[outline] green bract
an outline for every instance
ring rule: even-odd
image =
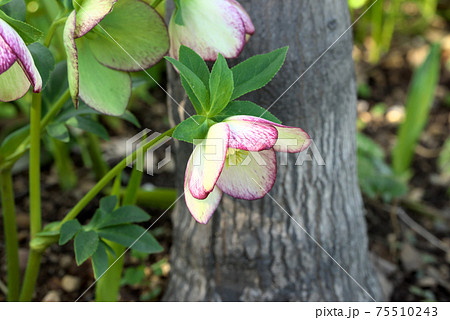
[[[179,52],[179,61],[169,57],[165,58],[172,63],[180,74],[181,82],[198,115],[191,117],[178,125],[173,135],[174,138],[191,143],[196,139],[204,139],[210,126],[231,116],[238,115],[246,115],[258,117],[277,123],[281,123],[277,118],[265,109],[251,102],[234,100],[249,92],[262,88],[274,77],[284,63],[288,47],[281,48],[269,53],[255,56],[241,63],[230,69],[224,57],[219,54],[211,72],[201,57],[191,49],[185,46],[181,46]]]
[[[101,1],[85,0],[75,3],[79,8],[71,13],[67,19],[64,31],[64,41],[68,62],[68,76],[70,91],[74,103],[77,107],[79,97],[88,105],[100,112],[112,115],[120,115],[124,113],[131,94],[131,80],[128,72],[146,69],[157,63],[169,49],[168,35],[164,22],[157,12],[150,5],[138,0],[105,0]]]

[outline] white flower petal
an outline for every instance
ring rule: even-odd
[[[25,43],[15,30],[4,21],[0,19],[0,36],[1,40],[0,45],[5,48],[1,51],[7,52],[5,57],[8,62],[0,63],[0,65],[5,65],[1,67],[0,71],[8,65],[12,65],[11,61],[12,55],[15,55],[15,61],[17,61],[31,84],[34,92],[40,92],[42,88],[42,79],[36,67],[32,56]],[[4,56],[0,56],[0,60],[4,60]]]
[[[271,189],[275,183],[277,171],[277,166],[275,151],[271,149],[258,152],[252,152],[239,150],[229,149],[230,151],[221,174],[216,185],[224,192],[236,198],[248,200],[254,200],[264,197]]]
[[[175,23],[174,14],[172,17],[169,26],[169,32],[171,40],[171,44],[170,55],[178,60],[179,45],[184,45],[191,48],[206,60],[211,61],[216,60],[219,52],[226,58],[234,58],[238,56],[242,50],[246,42],[246,28],[250,31],[254,30],[247,14],[243,15],[244,10],[241,6],[237,6],[235,2],[226,0],[191,0],[189,1],[181,1],[181,14],[184,25],[179,25]]]
[[[221,172],[224,164],[227,152],[230,133],[228,125],[224,123],[214,124],[209,130],[207,137],[203,142],[196,146],[191,156],[192,162],[192,174],[188,181],[191,194],[198,199],[205,199],[211,191],[212,191]]]

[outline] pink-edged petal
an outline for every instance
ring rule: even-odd
[[[275,145],[278,136],[277,129],[271,125],[267,125],[245,121],[236,120],[232,121],[224,121],[229,125],[230,131],[230,136],[229,147],[249,151],[258,151],[270,149]]]
[[[16,61],[16,56],[12,51],[8,44],[4,41],[2,37],[0,35],[0,74],[1,74],[9,69]],[[2,21],[3,20],[0,20],[0,26]]]
[[[217,207],[220,202],[222,196],[222,192],[219,188],[215,187],[213,189],[208,195],[205,199],[201,200],[194,198],[191,193],[189,189],[188,183],[192,174],[193,167],[192,160],[192,155],[188,162],[186,170],[184,185],[184,193],[186,204],[191,214],[198,223],[206,224],[212,216]]]
[[[190,1],[180,1],[183,25],[176,24],[173,15],[169,25],[169,33],[171,40],[171,47],[169,52],[172,57],[178,60],[178,53],[180,45],[184,45],[196,51],[204,60],[211,61],[216,60],[219,52],[226,58],[234,58],[238,56],[242,50],[246,42],[246,27],[239,8],[232,2],[221,0],[190,0]]]
[[[255,28],[252,22],[250,17],[245,9],[237,1],[233,0],[227,0],[230,4],[234,5],[238,11],[244,24],[246,34],[249,36],[254,34],[255,30]]]
[[[311,139],[309,135],[305,131],[300,128],[292,127],[281,126],[277,126],[278,134],[278,139],[274,147],[274,150],[280,152],[297,153],[303,151],[308,148],[311,143]]]
[[[68,17],[67,21],[66,21],[63,33],[64,43],[65,48],[67,57],[68,80],[70,93],[75,107],[78,107],[79,99],[79,77],[78,56],[78,52],[76,44],[74,35],[76,24],[76,13],[74,10]]]
[[[112,9],[117,0],[78,0],[80,7],[77,12],[76,16],[75,39],[83,36],[95,27]]]
[[[252,152],[232,149],[228,149],[232,154],[229,153],[220,177],[216,185],[224,192],[236,198],[248,200],[253,200],[262,198],[269,192],[275,183],[277,171],[276,163],[276,155],[274,149],[265,150],[258,152]]]
[[[18,99],[25,95],[30,87],[30,83],[28,79],[17,61],[6,71],[0,74],[0,101],[5,102],[13,101]]]
[[[304,150],[309,146],[311,142],[311,138],[305,131],[300,128],[281,125],[262,118],[252,116],[244,115],[237,116],[233,116],[225,119],[224,121],[228,123],[236,121],[242,121],[250,123],[253,125],[256,124],[271,126],[275,127],[278,133],[278,139],[274,145],[274,149],[279,152],[284,152],[295,153],[300,152]]]
[[[7,60],[10,62],[4,63],[6,67],[11,61],[11,54],[15,55],[16,59],[29,81],[33,87],[33,92],[40,92],[42,88],[42,80],[38,70],[35,65],[33,58],[25,43],[15,30],[5,22],[0,19],[0,38],[2,38],[2,42],[0,45],[9,47],[4,51],[8,51]],[[2,60],[3,60],[3,56],[0,56]]]
[[[192,160],[192,173],[188,182],[189,189],[192,196],[198,199],[205,199],[212,190],[213,190],[223,168],[227,152],[230,135],[230,131],[228,125],[224,123],[219,123],[212,126],[209,130],[206,139],[196,146],[191,156]]]

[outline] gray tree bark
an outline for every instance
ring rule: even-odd
[[[310,134],[326,164],[322,167],[314,161],[306,161],[300,166],[295,165],[298,155],[289,155],[286,166],[278,165],[277,181],[269,196],[257,201],[240,201],[225,195],[220,206],[209,223],[203,226],[193,220],[182,198],[178,202],[172,217],[174,227],[170,277],[165,299],[171,301],[369,301],[382,299],[381,290],[368,256],[368,247],[362,200],[357,181],[355,136],[356,132],[356,97],[354,67],[352,59],[352,38],[350,30],[270,109],[285,125],[302,127]],[[290,46],[285,65],[270,85],[244,98],[265,107],[269,106],[351,25],[346,0],[241,0],[241,4],[248,10],[257,31],[234,64],[257,54],[264,53],[286,45]],[[193,147],[180,142],[177,154],[177,180],[181,194],[187,160]],[[187,101],[175,72],[169,72],[169,91],[177,101]],[[169,100],[171,104],[172,118],[176,124],[187,115]],[[193,109],[186,103],[188,113],[193,114]]]

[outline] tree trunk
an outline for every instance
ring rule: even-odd
[[[301,165],[295,165],[299,155],[288,155],[287,165],[278,164],[278,174],[274,189],[264,199],[253,201],[236,200],[226,195],[208,225],[198,224],[191,216],[182,198],[173,214],[173,239],[170,280],[164,299],[172,301],[369,301],[382,299],[380,287],[369,259],[367,239],[362,200],[357,181],[356,162],[356,97],[354,67],[352,59],[352,38],[350,30],[269,110],[287,125],[301,127],[310,134],[326,165],[320,165],[317,161],[306,161]],[[256,32],[234,64],[256,54],[265,53],[286,45],[290,46],[285,65],[270,85],[244,98],[267,108],[349,27],[350,21],[346,0],[327,1],[323,0],[240,0],[241,4],[247,9],[256,27]],[[181,193],[187,159],[193,147],[179,142],[177,156],[177,181]],[[175,72],[170,71],[169,82],[170,92],[177,101],[187,101]],[[172,104],[171,117],[176,123],[187,117],[179,107]],[[193,114],[193,109],[186,103],[188,113]],[[315,159],[311,148],[307,153]]]

